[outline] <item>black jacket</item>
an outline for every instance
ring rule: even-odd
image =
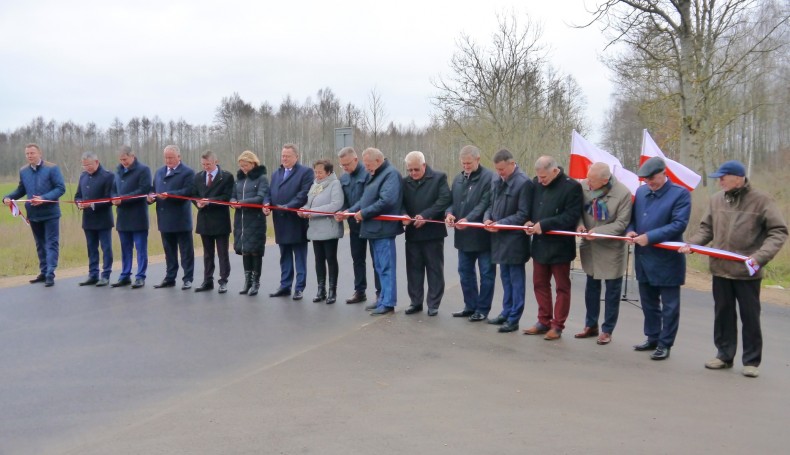
[[[127,171],[122,165],[118,165],[115,175],[114,196],[148,195],[152,188],[152,177],[150,169],[136,158]],[[134,231],[149,231],[149,213],[146,198],[139,198],[122,200],[116,209],[116,230],[129,232]]]
[[[408,176],[403,178],[402,186],[403,190],[403,211],[412,218],[420,214],[424,219],[443,221],[445,212],[451,201],[451,194],[447,182],[447,177],[445,173],[433,170],[426,165],[426,172],[420,180],[415,180]],[[427,223],[419,228],[415,228],[414,223],[406,227],[405,232],[406,241],[423,241],[441,239],[447,236],[446,226],[442,223]]]
[[[112,172],[105,169],[100,164],[93,174],[84,171],[80,176],[78,187],[74,197],[75,201],[102,199],[106,199],[111,197],[115,178]],[[109,229],[114,226],[114,220],[111,202],[99,202],[91,204],[93,205],[82,210],[82,228],[85,230],[98,230]]]
[[[497,175],[480,165],[477,170],[471,173],[467,179],[463,171],[456,176],[453,182],[451,191],[452,195],[452,204],[446,212],[455,216],[456,220],[465,219],[470,222],[483,222],[485,212],[489,208],[491,197],[491,184]],[[482,229],[469,228],[461,230],[455,230],[454,245],[458,250],[466,252],[480,252],[489,251],[491,247],[490,233]]]
[[[261,208],[245,207],[235,209],[234,222],[234,251],[238,254],[246,254],[263,255],[266,241],[266,232],[267,228],[266,219]],[[261,165],[251,169],[247,175],[238,170],[231,201],[247,204],[261,204],[268,205],[270,201],[269,187],[265,167]]]
[[[492,220],[499,224],[514,225],[523,225],[527,220],[531,209],[530,204],[532,200],[533,182],[517,167],[513,174],[504,182],[498,177],[491,182],[491,203],[484,216],[484,220]],[[491,234],[491,252],[492,262],[498,264],[518,265],[526,263],[530,257],[530,244],[529,239],[522,230],[501,230]]]
[[[560,230],[575,231],[581,217],[583,208],[583,190],[580,183],[566,175],[561,169],[559,175],[546,186],[541,185],[535,180],[535,187],[530,220],[535,223],[540,223],[541,231]],[[535,261],[541,264],[558,264],[572,261],[576,256],[576,238],[571,236],[541,234],[532,236],[532,256]]]
[[[350,173],[345,173],[339,178],[343,189],[344,197],[344,210],[358,202],[361,198],[364,191],[365,183],[369,174],[360,161],[355,170]],[[348,217],[347,221],[350,231],[358,235],[360,228],[360,223],[355,220],[354,217]]]
[[[218,168],[217,173],[210,188],[206,186],[207,171],[201,171],[195,175],[193,192],[193,196],[197,198],[228,202],[233,195],[235,180],[231,173]],[[223,235],[229,235],[231,231],[230,210],[227,205],[209,204],[202,208],[198,208],[196,227],[196,234],[216,236]]]

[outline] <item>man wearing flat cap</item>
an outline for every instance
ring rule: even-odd
[[[679,326],[680,298],[680,286],[685,283],[686,265],[685,257],[673,251],[655,247],[655,244],[667,241],[682,241],[682,235],[688,224],[691,207],[691,198],[688,190],[671,182],[665,173],[666,163],[659,157],[653,157],[646,161],[636,173],[647,183],[637,189],[630,224],[626,230],[627,235],[635,245],[635,267],[644,317],[644,332],[647,338],[643,343],[634,346],[635,351],[652,351],[651,360],[664,360],[669,357]]]
[[[709,268],[713,276],[712,289],[714,304],[714,343],[718,351],[716,357],[705,363],[705,368],[717,370],[732,367],[738,344],[737,315],[739,310],[742,325],[743,365],[742,375],[749,377],[758,377],[762,348],[760,291],[763,267],[780,251],[788,236],[788,228],[780,210],[769,195],[752,187],[746,175],[745,168],[739,161],[727,161],[708,177],[718,179],[721,190],[712,196],[696,233],[689,238],[689,244],[707,245],[748,256],[752,264],[760,267],[754,275],[750,275],[748,268],[740,262],[710,257]],[[691,251],[688,245],[679,251],[688,255]]]

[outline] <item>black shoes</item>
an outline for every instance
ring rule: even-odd
[[[54,278],[47,277],[45,280],[45,287],[50,287],[54,286]]]
[[[192,288],[192,282],[187,280],[188,281],[184,281],[182,286],[181,289],[184,290],[188,290]]]
[[[99,279],[97,278],[91,277],[86,280],[79,283],[78,282],[79,286],[83,286],[94,285],[98,283],[99,281]]]
[[[650,356],[651,360],[656,360],[658,361],[668,359],[670,356],[670,352],[671,348],[668,347],[658,346],[655,350]]]
[[[204,281],[199,287],[195,288],[195,292],[203,292],[207,291],[215,289],[214,288],[214,286],[213,281]]]
[[[472,316],[475,312],[472,310],[463,309],[465,310],[451,313],[453,317],[467,317]]]
[[[336,302],[337,298],[336,285],[332,285],[331,282],[328,290],[326,304],[333,304]]]
[[[164,288],[174,287],[176,283],[174,282],[176,281],[171,281],[163,280],[162,282],[153,286],[155,289]]]
[[[480,313],[474,313],[467,319],[471,322],[476,322],[483,321],[487,319],[487,316]]]
[[[656,349],[658,346],[657,342],[652,342],[648,340],[647,340],[642,343],[637,345],[634,345],[633,348],[636,351],[647,351]]]
[[[394,312],[394,307],[384,306],[379,306],[370,313],[371,316],[376,316],[383,315]]]
[[[506,321],[499,327],[498,332],[503,333],[508,333],[516,331],[520,328],[517,322],[515,323],[508,322]]]
[[[319,287],[316,295],[312,301],[316,303],[326,300],[327,296],[326,289],[324,286],[319,286]]]
[[[131,287],[133,289],[138,289],[144,287],[145,283],[144,279],[138,278],[137,277]]]
[[[269,294],[269,297],[277,297],[288,296],[291,294],[290,289],[286,288],[279,288],[274,292]]]
[[[111,287],[114,288],[130,285],[132,283],[130,278],[125,278],[124,279],[120,279],[115,283],[112,284]]]
[[[438,315],[438,309],[436,308],[429,308],[427,312],[427,315],[432,317]]]
[[[352,304],[361,303],[366,301],[366,295],[364,292],[356,291],[350,298],[346,299],[346,303],[348,304]]]
[[[33,284],[46,281],[46,278],[44,274],[39,274],[39,275],[34,278],[34,279],[29,280],[29,283]]]
[[[423,306],[421,305],[411,305],[405,310],[405,314],[409,315],[424,311],[423,310]]]
[[[497,318],[487,320],[488,324],[497,325],[503,325],[507,320],[504,316],[500,315],[496,317]]]
[[[299,290],[295,291],[294,292],[292,298],[294,300],[302,300],[303,298],[303,291]]]
[[[109,285],[109,279],[107,278],[100,278],[95,285],[97,287],[103,287]]]

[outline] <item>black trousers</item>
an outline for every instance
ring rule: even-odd
[[[213,278],[215,270],[215,249],[219,264],[219,273],[220,277],[218,281],[219,284],[226,284],[230,273],[229,248],[229,234],[219,235],[201,235],[201,239],[204,251],[203,261],[204,263],[204,282],[213,282]]]
[[[349,233],[350,247],[353,264],[354,278],[354,288],[356,292],[365,292],[367,288],[367,278],[366,258],[368,246],[368,240],[360,238],[358,233],[351,231]],[[376,295],[379,295],[381,291],[381,285],[378,273],[377,273],[374,267],[374,278]],[[374,253],[372,247],[370,250],[371,262]]]
[[[726,362],[732,362],[735,356],[738,342],[736,302],[742,325],[743,352],[742,361],[744,366],[759,366],[761,362],[762,346],[762,337],[760,319],[761,310],[760,299],[760,293],[761,279],[749,280],[736,280],[713,276],[712,291],[715,304],[714,335],[714,343],[718,350],[717,357]]]
[[[406,240],[406,257],[407,287],[411,305],[422,306],[425,296],[424,285],[427,274],[428,292],[426,303],[429,309],[438,309],[442,299],[445,287],[444,272],[444,238],[441,239],[415,242]]]
[[[165,255],[166,263],[166,272],[165,281],[174,282],[176,278],[179,266],[178,257],[180,253],[183,270],[183,281],[193,281],[194,265],[194,251],[192,234],[191,230],[181,232],[160,232]]]
[[[329,273],[329,287],[337,285],[338,271],[337,251],[338,245],[338,239],[329,239],[331,240],[312,241],[314,250],[316,275],[319,286],[326,285],[327,268]]]

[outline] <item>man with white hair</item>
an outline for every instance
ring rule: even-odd
[[[446,174],[426,165],[424,153],[417,151],[412,151],[406,155],[405,162],[408,175],[403,178],[403,213],[413,219],[405,221],[407,286],[411,304],[406,310],[406,315],[423,311],[423,300],[428,305],[428,316],[436,316],[443,296],[445,283],[444,276],[444,239],[447,235],[444,223],[431,223],[424,220],[443,221],[445,211],[450,204],[451,197]],[[428,293],[426,301],[424,283],[427,274]]]

